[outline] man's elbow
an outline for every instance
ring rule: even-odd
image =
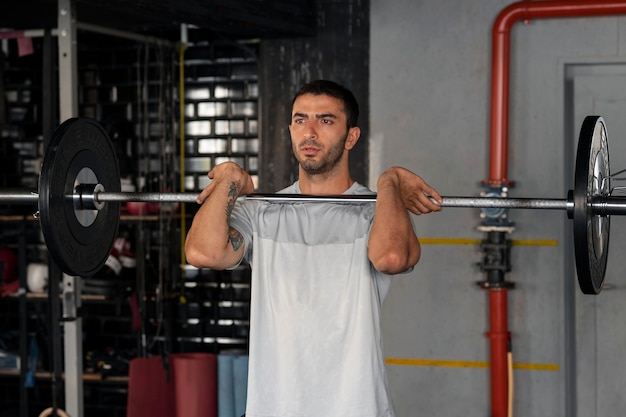
[[[204,254],[196,248],[188,244],[185,247],[185,254],[186,262],[191,265],[198,268],[203,268],[208,267],[209,262]]]
[[[376,270],[389,275],[399,274],[404,272],[415,266],[419,260],[420,256],[420,250],[413,250],[411,251],[388,251],[378,256],[374,256],[370,253],[370,259]]]
[[[228,245],[224,246],[218,245],[210,246],[200,245],[196,245],[188,241],[185,246],[185,257],[188,264],[198,268],[207,268],[215,270],[222,270],[230,268],[240,262],[243,255],[243,248],[238,252],[232,251]]]
[[[223,259],[222,257],[216,256],[215,252],[211,251],[204,251],[192,245],[185,245],[185,256],[187,263],[195,267],[200,268],[221,269],[226,268],[220,265],[220,264]]]

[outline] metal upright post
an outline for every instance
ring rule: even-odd
[[[73,417],[83,417],[84,412],[83,403],[83,375],[82,362],[83,356],[81,335],[82,327],[82,319],[80,313],[80,278],[66,276],[63,280],[63,299],[65,384],[65,407],[68,414]],[[77,74],[76,25],[75,4],[74,0],[58,0],[58,56],[59,78],[59,112],[61,122],[78,115]]]
[[[28,417],[28,391],[26,385],[26,373],[29,371],[28,364],[29,351],[28,346],[28,329],[27,306],[26,294],[27,290],[26,270],[27,266],[26,259],[26,218],[20,222],[20,234],[18,239],[19,279],[19,288],[18,292],[19,298],[19,325],[20,333],[19,337],[20,351],[20,404],[19,417]]]
[[[60,120],[64,121],[70,118],[78,115],[77,75],[76,26],[75,5],[74,0],[58,0],[58,52],[59,60],[58,64],[59,70],[59,82]]]
[[[63,309],[64,335],[65,344],[64,348],[65,378],[65,400],[66,404],[65,409],[69,416],[82,417],[84,413],[83,404],[83,357],[81,335],[82,325],[81,302],[81,286],[82,282],[81,278],[63,274]]]

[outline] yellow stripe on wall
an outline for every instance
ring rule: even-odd
[[[482,241],[481,239],[461,238],[419,238],[420,243],[428,245],[479,245]],[[514,239],[511,243],[515,246],[551,246],[553,247],[558,246],[558,240],[540,239],[520,239],[516,240]]]
[[[513,239],[512,242],[513,246],[551,246],[555,247],[558,246],[558,240],[541,240],[533,239],[521,240],[517,240]]]
[[[409,366],[440,367],[465,368],[489,368],[489,362],[473,361],[461,361],[449,360],[427,359],[403,358],[386,358],[386,362],[388,365]],[[559,371],[559,364],[518,363],[514,363],[512,368],[523,370],[546,371]]]

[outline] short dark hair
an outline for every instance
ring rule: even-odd
[[[357,100],[351,91],[345,87],[333,81],[325,80],[315,80],[303,85],[299,91],[297,92],[292,101],[292,107],[298,97],[305,94],[320,95],[327,95],[342,101],[347,118],[347,127],[349,128],[357,126],[359,114],[359,108]]]

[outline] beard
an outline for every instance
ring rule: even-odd
[[[320,144],[314,140],[306,140],[298,145],[293,145],[293,152],[297,159],[301,168],[308,174],[313,175],[317,175],[332,172],[339,163],[342,158],[347,138],[347,133],[344,138],[327,149],[321,147],[322,154],[319,159],[316,159],[305,156],[299,154],[298,149],[303,146],[313,146],[319,148]]]

